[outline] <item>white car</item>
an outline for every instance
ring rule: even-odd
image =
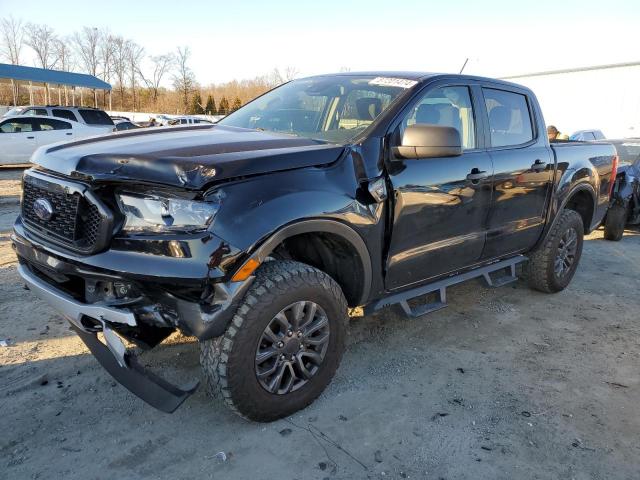
[[[204,124],[212,124],[213,122],[209,120],[197,117],[184,116],[182,117],[178,117],[173,119],[168,122],[168,125],[174,126],[177,125],[181,125]]]
[[[40,146],[62,141],[79,139],[113,132],[114,126],[90,126],[74,121],[46,116],[14,116],[0,120],[0,165],[23,164],[28,163],[33,152]]]

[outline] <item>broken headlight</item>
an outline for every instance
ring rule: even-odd
[[[141,195],[130,193],[119,193],[118,202],[125,217],[125,222],[123,227],[124,231],[151,231],[155,232],[168,231],[188,231],[205,229],[210,225],[219,209],[220,204],[216,202],[200,201],[162,195]]]

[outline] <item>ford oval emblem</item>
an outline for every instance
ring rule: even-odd
[[[54,211],[53,206],[50,201],[44,198],[39,198],[34,201],[33,206],[33,210],[36,216],[40,219],[44,221],[49,221],[53,217]]]

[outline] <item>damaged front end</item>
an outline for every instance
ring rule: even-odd
[[[203,339],[215,337],[223,333],[236,309],[237,305],[252,281],[252,276],[243,282],[217,283],[206,289],[208,295],[203,302],[180,298],[166,289],[167,285],[142,283],[136,280],[132,281],[118,275],[75,265],[38,248],[27,240],[14,233],[13,239],[20,263],[18,270],[28,288],[35,294],[67,318],[75,331],[106,370],[126,388],[154,407],[170,414],[198,387],[198,380],[180,387],[171,384],[139,364],[134,353],[125,346],[124,339],[145,351],[155,347],[177,329],[188,335]],[[98,338],[101,332],[105,342]]]
[[[152,349],[176,330],[202,340],[221,336],[254,277],[239,281],[230,281],[228,272],[241,256],[240,252],[204,228],[182,231],[178,229],[149,229],[138,232],[139,218],[155,220],[153,214],[157,213],[158,221],[172,223],[167,227],[194,220],[211,212],[186,208],[194,198],[183,196],[167,207],[169,215],[161,209],[145,214],[142,204],[127,199],[134,209],[132,230],[125,231],[127,217],[116,201],[117,188],[102,192],[82,182],[29,170],[25,176],[21,216],[15,222],[12,240],[19,262],[19,272],[30,290],[65,316],[75,331],[107,371],[128,389],[153,406],[165,412],[172,412],[198,387],[197,380],[181,387],[172,385],[139,364],[132,350],[125,347],[125,340],[144,350]],[[38,210],[43,205],[56,212],[48,217]],[[153,209],[154,205],[147,201],[146,206]]]

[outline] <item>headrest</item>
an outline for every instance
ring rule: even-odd
[[[439,124],[445,126],[456,128],[459,130],[461,129],[460,112],[457,106],[451,105],[442,105],[440,108],[440,119]]]
[[[420,105],[416,111],[416,123],[425,124],[438,124],[440,119],[440,114],[439,107],[435,105],[428,104]]]
[[[356,99],[356,107],[359,120],[373,120],[381,113],[382,109],[382,104],[381,99],[372,97],[367,97],[363,98]]]
[[[497,131],[505,131],[509,130],[511,123],[511,111],[507,107],[501,106],[495,106],[490,110],[489,115],[489,122],[492,130]]]

